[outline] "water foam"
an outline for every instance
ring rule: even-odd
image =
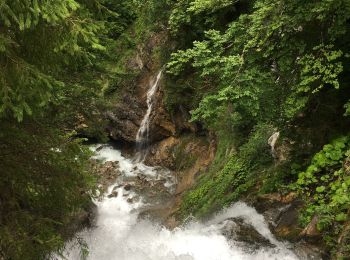
[[[96,227],[84,231],[77,235],[84,239],[88,245],[90,253],[87,259],[94,260],[229,260],[236,259],[249,260],[280,259],[291,260],[298,259],[284,244],[276,240],[270,231],[263,217],[252,208],[241,202],[235,204],[218,214],[206,223],[201,223],[194,221],[180,227],[170,230],[149,220],[138,219],[139,210],[145,205],[142,200],[131,204],[126,201],[135,194],[133,194],[120,187],[117,191],[119,196],[111,198],[105,197],[96,203],[98,208]],[[221,234],[220,229],[224,220],[233,217],[240,217],[250,224],[262,235],[275,245],[275,248],[263,248],[254,252],[249,251],[240,243],[229,240]],[[96,146],[92,148],[98,153],[95,158],[105,160],[118,161],[121,169],[126,176],[134,175],[135,166],[143,166],[133,160],[123,157],[119,151],[107,146],[98,150]],[[79,249],[73,246],[76,242],[72,241],[67,246],[65,256],[70,260],[79,259]],[[147,171],[152,171],[152,167],[144,166]],[[110,192],[115,185],[111,185]],[[153,176],[149,172],[147,176]]]

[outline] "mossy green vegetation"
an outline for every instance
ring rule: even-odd
[[[197,138],[194,135],[190,134],[190,135],[182,137],[179,145],[175,146],[173,151],[172,152],[173,156],[175,159],[174,163],[175,165],[175,170],[180,172],[185,170],[189,168],[194,165],[194,164],[197,159],[197,157],[193,154],[186,150],[186,148],[195,138],[199,141],[202,141]]]
[[[214,160],[208,172],[201,176],[195,188],[186,195],[182,204],[181,213],[185,216],[190,213],[198,217],[204,217],[222,208],[230,205],[239,199],[242,194],[253,188],[256,183],[261,177],[261,170],[272,165],[273,159],[270,153],[270,149],[266,141],[270,136],[273,130],[271,126],[267,125],[259,125],[250,135],[237,151],[233,149],[235,146],[231,140],[224,139],[228,137],[227,133],[224,134],[225,137],[219,139],[218,149]]]

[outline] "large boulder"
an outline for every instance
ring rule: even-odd
[[[322,243],[320,235],[316,228],[317,220],[317,216],[304,230],[299,224],[299,219],[300,211],[303,210],[303,201],[299,200],[296,193],[290,193],[286,195],[282,195],[278,193],[267,194],[258,196],[253,204],[256,209],[260,214],[264,215],[265,219],[268,223],[273,234],[279,239],[288,240],[293,242],[293,251],[302,259],[329,259]]]
[[[221,229],[221,233],[230,240],[238,242],[244,243],[248,249],[254,251],[261,248],[271,247],[275,247],[269,240],[262,235],[251,225],[247,223],[241,218],[230,218],[221,223],[224,225]]]
[[[293,193],[284,196],[278,193],[273,193],[262,195],[257,197],[255,203],[253,204],[256,209],[259,213],[263,214],[266,220],[269,224],[272,231],[276,236],[283,239],[296,240],[300,238],[299,235],[302,230],[298,222],[299,211],[303,205],[302,201],[297,199],[297,194]]]

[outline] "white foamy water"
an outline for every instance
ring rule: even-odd
[[[101,201],[96,202],[97,206],[97,214],[96,227],[84,231],[77,234],[86,241],[90,251],[88,260],[234,260],[246,259],[257,260],[271,259],[282,260],[293,260],[298,258],[282,243],[277,241],[270,232],[264,218],[252,208],[240,202],[223,211],[204,224],[194,221],[181,227],[170,230],[149,220],[138,220],[138,215],[145,203],[142,199],[135,203],[128,203],[127,199],[136,195],[132,192],[126,190],[122,187],[117,188],[118,196],[113,198],[104,197]],[[241,217],[245,222],[250,224],[263,236],[276,246],[273,248],[263,248],[253,252],[248,250],[237,241],[230,241],[220,233],[224,220],[232,217]],[[123,157],[120,152],[109,146],[97,150],[96,158],[107,161],[118,161],[124,176],[135,176],[135,167],[139,169],[149,178],[162,178],[162,171],[157,171],[153,168]],[[80,250],[74,246],[74,240],[67,245],[65,256],[70,260],[80,260]],[[109,192],[120,183],[116,183],[109,188]],[[169,179],[169,171],[164,171],[165,177]],[[96,150],[96,146],[92,149]]]

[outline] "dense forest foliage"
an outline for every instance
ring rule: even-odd
[[[178,1],[168,17],[170,34],[183,40],[179,42],[177,51],[172,54],[167,66],[170,77],[168,91],[171,108],[181,105],[192,111],[192,120],[199,122],[218,136],[219,143],[216,158],[209,173],[202,176],[194,190],[186,195],[182,208],[183,214],[202,216],[228,205],[245,194],[295,191],[305,200],[305,209],[300,213],[301,226],[307,226],[315,215],[318,220],[317,227],[324,235],[325,242],[340,256],[349,256],[349,248],[336,249],[339,236],[350,236],[341,232],[348,224],[350,203],[349,188],[349,146],[348,142],[349,120],[349,80],[350,2],[341,0],[307,1],[272,1],[268,0],[246,1]],[[278,150],[271,156],[267,141],[272,133],[281,132],[281,137],[278,141]]]
[[[296,191],[305,200],[305,207],[300,216],[301,225],[306,226],[316,216],[318,220],[317,227],[323,233],[326,243],[340,256],[349,256],[349,248],[336,249],[339,236],[350,235],[342,233],[348,224],[350,203],[349,188],[349,146],[348,142],[349,120],[349,80],[350,2],[341,0],[327,1],[272,1],[268,0],[246,1],[180,1],[171,12],[169,20],[169,30],[172,35],[186,40],[180,42],[179,49],[173,53],[167,67],[173,87],[169,87],[170,100],[177,100],[172,106],[183,105],[192,111],[192,120],[199,122],[219,137],[219,144],[216,159],[209,173],[203,176],[193,191],[186,195],[182,208],[183,214],[191,213],[202,216],[228,205],[247,193],[285,192]],[[275,151],[273,160],[266,142],[271,134],[278,131],[282,134],[278,143],[279,151]],[[189,95],[187,99],[175,98]],[[232,145],[236,149],[228,150]]]
[[[296,192],[306,203],[300,215],[300,226],[306,226],[315,215],[319,220],[317,225],[326,243],[334,254],[345,257],[350,255],[350,248],[346,243],[339,249],[338,238],[350,235],[343,232],[349,224],[350,196],[350,145],[349,136],[350,94],[349,90],[350,40],[350,2],[346,0],[175,0],[60,0],[2,0],[0,4],[0,204],[0,255],[5,259],[44,259],[51,252],[61,250],[68,235],[65,228],[70,219],[82,209],[88,207],[96,182],[88,162],[89,153],[75,136],[82,120],[94,126],[83,134],[103,138],[103,112],[119,90],[126,87],[136,73],[126,68],[127,59],[145,43],[152,33],[167,32],[169,42],[161,47],[156,58],[166,65],[165,100],[169,113],[175,113],[181,108],[191,112],[192,119],[204,133],[215,134],[218,142],[216,156],[208,172],[200,176],[197,185],[186,194],[179,215],[204,217],[248,194],[261,194],[279,191],[283,193]],[[272,134],[277,132],[281,134],[272,157],[267,141]]]
[[[111,67],[115,60],[114,47],[115,41],[133,20],[134,15],[128,1],[82,0],[65,0],[61,1],[41,0],[6,0],[0,2],[0,136],[0,259],[44,259],[53,251],[60,250],[69,234],[69,222],[80,212],[89,207],[96,188],[94,175],[89,168],[90,153],[76,136],[75,130],[79,128],[80,122],[99,121],[103,102],[103,89],[108,84],[112,84],[115,77]]]

